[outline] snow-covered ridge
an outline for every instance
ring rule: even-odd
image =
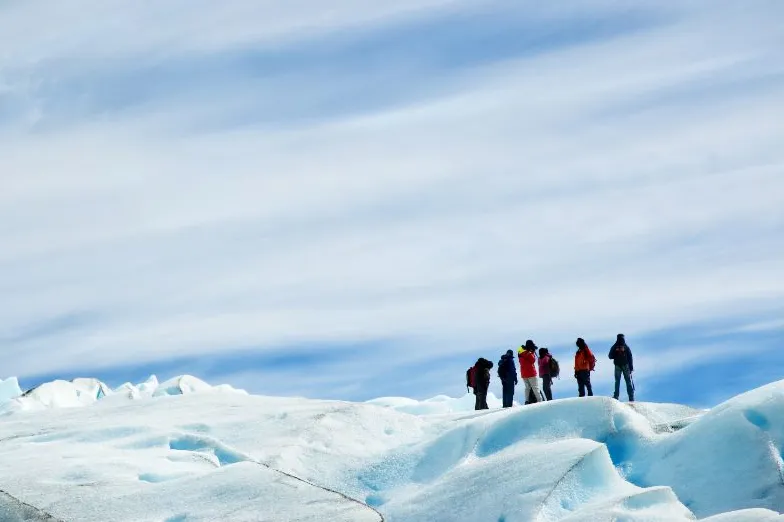
[[[195,377],[187,375],[178,376],[161,383],[154,374],[141,384],[126,383],[114,389],[95,378],[78,378],[70,381],[58,380],[44,383],[25,392],[20,389],[17,377],[12,377],[4,381],[0,379],[0,412],[5,413],[17,411],[38,411],[56,408],[67,408],[87,406],[100,401],[121,401],[204,392],[226,392],[246,394],[243,390],[237,390],[228,385],[212,386]]]
[[[709,411],[651,403],[624,404],[606,397],[577,398],[503,410],[471,412],[471,397],[439,397],[425,401],[388,397],[364,403],[261,397],[210,386],[187,376],[160,383],[155,380],[110,390],[94,379],[45,384],[10,402],[35,405],[35,414],[8,414],[0,418],[0,521],[47,520],[78,522],[316,521],[377,522],[513,522],[638,521],[781,522],[784,508],[784,380],[740,396]],[[0,384],[0,392],[14,387],[7,381]]]
[[[403,397],[384,397],[367,401],[368,404],[390,408],[400,412],[416,415],[422,415],[443,414],[473,411],[475,403],[475,398],[472,394],[467,394],[460,398],[453,398],[445,395],[441,395],[428,399],[422,401]],[[503,402],[492,393],[488,393],[487,401],[490,408],[500,408]]]

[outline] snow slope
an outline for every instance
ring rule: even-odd
[[[0,418],[0,520],[135,521],[177,522],[217,520],[408,521],[680,521],[702,519],[714,522],[784,520],[784,466],[781,453],[784,434],[784,381],[748,393],[706,412],[675,405],[637,404],[632,407],[607,398],[570,399],[506,410],[469,411],[472,397],[441,398],[420,402],[390,397],[363,404],[252,396],[185,376],[159,384],[155,378],[142,385],[124,385],[114,390],[95,380],[49,383],[0,406],[7,413]]]
[[[453,398],[443,395],[422,401],[400,397],[385,397],[371,400],[366,403],[391,408],[401,412],[419,415],[437,414],[463,412],[473,411],[475,403],[475,396],[471,394],[467,394],[460,398]],[[492,393],[488,393],[487,401],[490,408],[500,408],[503,402]]]

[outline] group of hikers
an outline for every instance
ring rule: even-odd
[[[560,365],[546,347],[538,348],[532,340],[528,340],[518,350],[517,358],[520,368],[519,379],[514,360],[514,354],[511,349],[501,356],[497,368],[497,374],[502,384],[503,408],[513,407],[515,388],[521,379],[525,387],[525,404],[553,400],[552,391],[553,379],[559,377]],[[621,376],[625,381],[629,401],[633,403],[635,389],[632,377],[634,369],[632,352],[626,343],[624,334],[618,334],[616,341],[610,349],[609,358],[614,361],[615,371],[614,399],[619,400]],[[578,338],[576,342],[577,350],[574,357],[574,377],[577,381],[579,397],[593,396],[591,381],[591,372],[595,370],[596,358],[583,338]],[[475,410],[488,409],[487,398],[491,377],[491,371],[494,366],[493,362],[480,357],[473,366],[466,371],[466,385],[473,390],[476,399]],[[542,390],[539,385],[539,377],[542,381]]]

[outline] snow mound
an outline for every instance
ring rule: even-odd
[[[456,520],[503,520],[507,522],[537,520],[647,520],[666,521],[693,520],[693,514],[665,484],[654,486],[632,484],[619,472],[635,450],[657,436],[651,420],[629,407],[611,399],[610,398],[570,399],[512,409],[452,417],[444,432],[421,444],[402,448],[399,453],[362,471],[360,475],[367,501],[381,510],[390,521],[426,521],[434,513],[449,513]]]
[[[17,379],[13,377],[5,381],[0,381],[0,412],[9,413],[20,411],[39,411],[58,408],[71,408],[88,406],[100,401],[105,402],[120,402],[155,397],[210,392],[247,394],[243,391],[235,389],[228,385],[212,386],[193,376],[185,375],[173,378],[160,385],[155,375],[139,385],[126,383],[113,390],[107,385],[95,378],[78,378],[71,381],[57,380],[44,383],[22,394]]]
[[[93,379],[47,383],[19,398],[55,405],[37,413],[5,416],[0,423],[0,520],[44,520],[41,509],[58,519],[72,522],[310,520],[414,522],[422,521],[509,522],[647,521],[770,522],[784,520],[778,513],[784,509],[784,381],[744,394],[707,412],[676,405],[640,403],[630,405],[602,397],[566,399],[522,407],[473,412],[473,396],[416,401],[402,398],[385,398],[359,403],[250,396],[184,376],[160,383],[154,378],[138,385],[127,383],[112,391]]]
[[[750,509],[746,510],[741,510],[723,514],[703,519],[704,522],[780,522],[784,521],[784,516],[772,511],[764,509]]]
[[[99,401],[91,408],[52,409],[40,414],[7,416],[0,424],[0,481],[9,498],[0,497],[0,520],[39,520],[30,514],[30,505],[45,510],[57,519],[71,522],[256,521],[316,521],[379,522],[382,517],[372,508],[341,493],[342,468],[346,465],[362,465],[369,458],[379,458],[398,444],[412,442],[422,436],[421,425],[404,414],[348,404],[255,397],[236,393],[192,393],[161,400],[111,402]],[[1,516],[17,508],[16,518]]]
[[[214,387],[195,377],[186,375],[173,378],[159,385],[153,393],[153,396],[163,396],[180,395],[210,391]]]
[[[436,438],[415,446],[402,449],[397,455],[366,470],[363,479],[369,500],[393,520],[427,521],[427,513],[451,513],[466,520],[684,520],[729,513],[714,520],[779,520],[777,512],[784,510],[784,381],[743,395],[707,412],[680,406],[643,403],[627,405],[608,398],[567,399],[521,408],[455,417],[453,427]],[[492,518],[485,517],[492,504]]]
[[[784,509],[784,460],[782,456],[784,439],[784,380],[741,395],[711,410],[687,427],[664,439],[652,449],[648,459],[636,466],[632,478],[649,482],[672,484],[680,499],[701,517],[744,508],[767,508],[778,511]]]

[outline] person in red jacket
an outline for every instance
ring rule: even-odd
[[[575,357],[575,363],[574,367],[575,373],[575,378],[578,384],[578,392],[580,397],[584,397],[587,389],[587,396],[593,396],[592,388],[590,378],[590,372],[594,370],[596,359],[586,343],[582,338],[578,338],[576,342],[577,350]]]
[[[539,402],[540,393],[536,367],[536,352],[537,348],[532,340],[527,340],[524,346],[521,346],[518,351],[518,357],[520,368],[521,376],[525,386],[525,390],[526,404]]]

